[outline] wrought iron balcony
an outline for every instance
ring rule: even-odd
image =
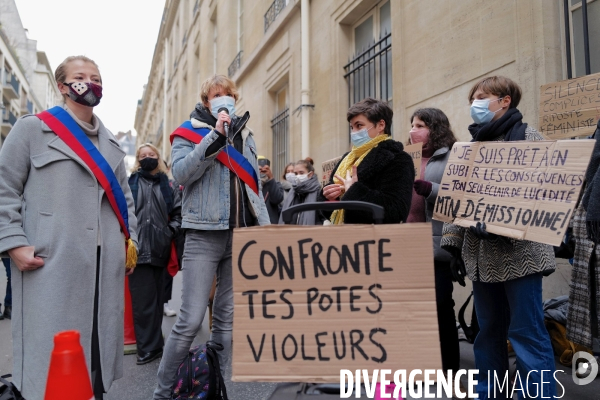
[[[231,77],[235,74],[240,67],[241,66],[241,62],[242,50],[240,50],[228,68],[228,76]]]
[[[264,16],[264,31],[266,32],[271,24],[275,21],[277,17],[285,7],[287,4],[287,0],[274,0],[273,2],[267,11]]]

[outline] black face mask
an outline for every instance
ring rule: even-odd
[[[158,159],[149,157],[140,160],[140,164],[141,168],[145,171],[152,171],[156,169],[158,165]]]

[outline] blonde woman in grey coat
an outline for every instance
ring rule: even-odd
[[[54,336],[58,331],[75,330],[79,332],[96,399],[100,399],[114,381],[122,376],[125,257],[124,234],[104,191],[92,172],[75,152],[37,116],[27,115],[17,121],[0,150],[0,256],[11,258],[13,293],[12,335],[13,341],[13,380],[27,400],[43,400]],[[56,70],[55,77],[65,101],[64,107],[109,164],[122,188],[128,208],[129,229],[136,243],[136,218],[123,160],[125,156],[114,137],[92,111],[101,96],[101,78],[96,64],[85,56],[68,57]],[[83,98],[76,90],[86,86],[95,94]]]

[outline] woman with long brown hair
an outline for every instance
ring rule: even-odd
[[[440,110],[436,108],[423,108],[415,111],[411,117],[410,144],[423,143],[421,176],[415,181],[410,213],[407,222],[432,222],[436,300],[443,369],[458,372],[460,360],[459,342],[454,309],[452,274],[450,267],[452,255],[440,247],[443,223],[432,219],[435,201],[446,164],[450,155],[450,150],[456,141],[447,116]]]

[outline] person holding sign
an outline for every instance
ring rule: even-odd
[[[460,363],[460,354],[458,334],[454,308],[452,275],[450,267],[452,255],[440,247],[443,223],[432,219],[435,203],[442,178],[452,147],[456,140],[447,117],[441,110],[434,108],[423,108],[415,111],[411,117],[410,144],[423,143],[421,175],[414,183],[414,193],[408,222],[432,222],[435,276],[436,300],[443,369],[458,372]]]
[[[542,371],[551,376],[555,369],[553,351],[549,337],[544,325],[542,303],[542,276],[555,271],[554,249],[549,245],[490,234],[481,223],[467,229],[445,223],[441,245],[457,259],[462,257],[468,276],[473,282],[474,299],[480,330],[474,344],[476,367],[479,371],[477,391],[479,398],[487,398],[488,388],[492,386],[494,373],[501,379],[505,378],[508,368],[507,337],[516,352],[518,370],[521,377],[526,376],[530,393],[540,393],[540,397],[550,397],[556,394],[554,380],[543,377]],[[468,99],[471,104],[471,113],[474,123],[468,127],[474,141],[492,141],[543,140],[542,136],[532,127],[522,122],[522,115],[517,108],[521,97],[521,89],[513,80],[500,76],[493,76],[482,79],[471,88]]]
[[[246,126],[251,114],[247,112],[242,116],[235,115],[235,104],[238,98],[238,92],[233,81],[223,75],[216,75],[201,83],[200,101],[190,115],[191,120],[185,122],[171,134],[172,150],[172,172],[175,179],[183,187],[182,212],[182,228],[186,230],[182,270],[183,274],[182,303],[178,318],[167,340],[158,372],[158,383],[154,393],[154,399],[170,399],[178,367],[185,358],[204,318],[215,273],[217,277],[217,288],[213,305],[212,340],[223,345],[224,349],[218,353],[222,374],[227,375],[230,362],[233,315],[232,258],[232,245],[233,229],[261,225],[269,225],[269,217],[263,197],[257,160],[257,151],[253,132]]]
[[[324,187],[319,197],[321,201],[363,201],[381,205],[385,209],[384,223],[395,223],[406,222],[410,209],[413,183],[415,175],[413,161],[405,151],[403,145],[391,138],[391,126],[393,111],[385,102],[371,98],[367,98],[350,107],[347,113],[347,119],[351,127],[352,150],[344,155],[334,168],[328,184]],[[330,214],[324,213],[335,224],[370,224],[374,222],[369,212],[339,209]]]
[[[0,256],[12,258],[13,310],[13,380],[25,398],[36,400],[44,397],[54,335],[61,330],[79,330],[95,397],[100,400],[116,379],[122,378],[123,334],[124,281],[127,267],[132,272],[136,262],[137,223],[132,195],[128,185],[123,151],[113,135],[93,112],[102,97],[102,79],[96,63],[84,55],[66,58],[56,69],[55,78],[65,103],[35,115],[25,115],[18,120],[8,135],[0,152]]]
[[[317,201],[317,197],[321,187],[318,178],[315,173],[312,159],[309,158],[296,162],[294,166],[294,171],[295,175],[292,179],[292,187],[288,195],[283,202],[281,211],[284,211],[292,206],[305,203],[313,203]],[[315,211],[306,211],[294,215],[295,225],[322,225],[323,221],[321,214]],[[284,224],[281,214],[279,217],[279,224]]]

